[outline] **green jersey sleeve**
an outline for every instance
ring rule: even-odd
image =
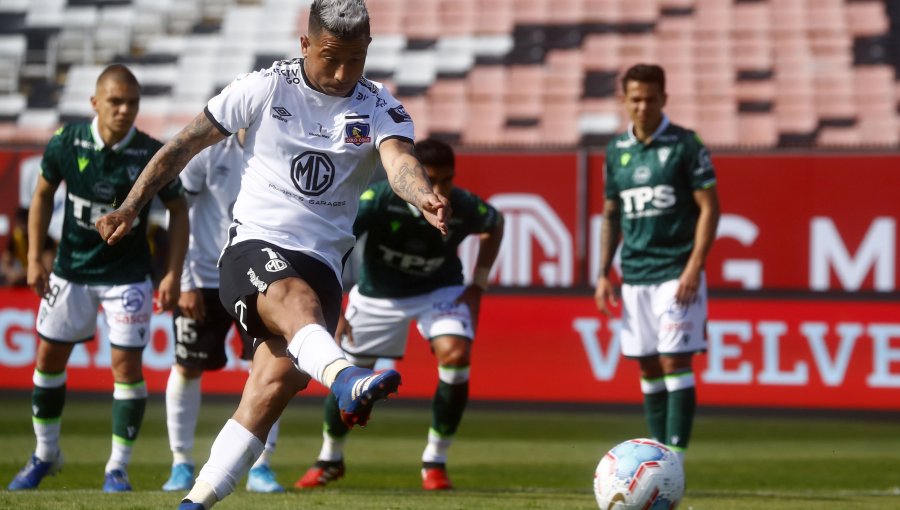
[[[700,137],[694,132],[690,132],[686,144],[688,152],[687,157],[688,164],[685,168],[689,173],[688,180],[691,184],[693,190],[709,189],[716,185],[716,176],[710,153],[703,143]]]
[[[615,167],[615,159],[617,156],[617,152],[614,146],[616,139],[614,139],[609,144],[606,149],[604,165],[603,166],[604,192],[605,198],[610,199],[617,199],[619,191],[615,181],[613,178],[612,173]]]
[[[60,155],[65,145],[63,138],[65,127],[61,127],[53,135],[45,148],[41,162],[41,176],[52,184],[59,184],[63,179],[60,162]]]
[[[371,226],[372,221],[376,214],[379,194],[376,189],[377,185],[368,188],[361,194],[356,218],[353,227],[353,234],[358,237],[368,231]]]

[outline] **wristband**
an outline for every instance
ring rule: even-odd
[[[490,271],[490,268],[476,267],[475,271],[474,271],[472,284],[480,288],[485,292],[488,288],[488,283]]]

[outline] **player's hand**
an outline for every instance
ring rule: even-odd
[[[354,343],[353,339],[352,328],[347,320],[343,314],[340,314],[339,321],[337,327],[336,326],[335,338],[340,346],[342,339],[346,339],[349,345],[353,345]]]
[[[196,289],[192,289],[180,293],[177,304],[184,316],[202,323],[205,319],[205,307],[200,290]]]
[[[95,227],[105,241],[110,245],[114,245],[130,232],[135,218],[137,214],[127,211],[118,209],[100,217],[95,223]]]
[[[678,304],[684,307],[688,306],[696,301],[700,283],[700,272],[691,270],[686,268],[679,279],[679,286],[676,292],[675,299]]]
[[[615,294],[612,283],[609,278],[605,276],[601,276],[598,280],[594,296],[595,302],[597,307],[600,312],[608,316],[612,316],[611,304],[614,308],[618,306],[618,300]]]
[[[40,261],[32,261],[27,264],[26,282],[28,286],[33,289],[38,296],[43,297],[49,292],[49,272]]]
[[[484,290],[478,286],[473,284],[467,286],[457,299],[455,301],[456,304],[464,304],[468,306],[473,324],[473,331],[477,330],[477,326],[480,312],[480,303]]]
[[[162,311],[169,311],[178,305],[180,293],[180,276],[173,273],[167,273],[160,282],[158,290],[157,304],[157,308]]]
[[[421,205],[421,209],[427,221],[440,231],[443,235],[447,235],[449,231],[447,226],[452,212],[449,201],[447,198],[435,193],[431,193],[424,196]]]

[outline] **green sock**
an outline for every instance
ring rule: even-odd
[[[336,397],[330,392],[326,398],[324,404],[324,413],[325,431],[330,435],[334,437],[343,437],[348,434],[349,428],[345,425],[341,419],[341,415],[338,403]]]
[[[46,387],[35,386],[32,395],[32,406],[33,418],[43,421],[59,421],[63,411],[66,397],[66,388],[64,385],[50,388]]]
[[[450,436],[454,435],[461,421],[463,413],[467,404],[469,389],[468,381],[457,384],[450,384],[439,380],[432,404],[432,427],[440,436]]]
[[[668,392],[664,390],[656,393],[644,393],[644,403],[645,415],[652,439],[665,443],[667,420]]]
[[[668,413],[666,421],[666,428],[667,432],[665,444],[675,447],[681,450],[687,448],[691,433],[693,424],[696,406],[696,394],[695,387],[690,387],[682,389],[668,392]]]
[[[112,408],[113,418],[113,435],[121,440],[128,445],[136,439],[142,423],[146,405],[147,398],[136,398],[134,399],[114,399]]]

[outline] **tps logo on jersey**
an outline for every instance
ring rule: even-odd
[[[387,110],[392,119],[397,123],[412,122],[411,116],[407,113],[405,109],[401,104],[395,107]]]
[[[335,166],[326,153],[315,151],[306,151],[292,160],[291,167],[291,178],[296,188],[306,196],[318,196],[329,189],[334,180]]]
[[[365,143],[369,143],[371,139],[369,136],[370,128],[369,124],[362,122],[355,122],[346,125],[345,130],[346,137],[345,139],[345,143],[351,143],[358,147]]]

